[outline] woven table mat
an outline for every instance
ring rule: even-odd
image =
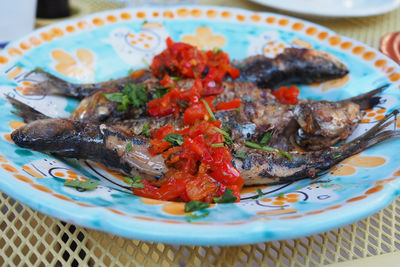
[[[262,265],[281,266],[314,266],[347,261],[400,251],[400,197],[388,207],[364,219],[344,227],[323,233],[303,238],[241,246],[226,247],[184,246],[168,245],[127,239],[101,232],[83,228],[49,217],[31,209],[0,192],[0,265],[35,266],[151,266],[232,266]],[[307,19],[330,28],[340,34],[348,36],[377,48],[381,36],[387,32],[400,30],[400,8],[384,15],[365,18],[345,19],[325,19],[307,18]],[[232,1],[214,0],[212,1],[199,1],[200,4],[227,5],[240,7],[258,11],[278,11],[246,1]],[[121,7],[120,3],[101,0],[85,0],[85,12],[92,12]],[[71,5],[79,9],[80,0],[71,0]]]

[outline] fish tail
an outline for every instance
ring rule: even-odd
[[[11,112],[14,114],[20,117],[27,123],[37,120],[50,118],[50,117],[40,112],[26,104],[18,100],[7,95],[6,96],[7,100],[9,101],[11,105],[16,109]]]
[[[358,153],[366,149],[382,142],[386,140],[391,138],[400,136],[400,130],[396,129],[397,121],[397,117],[400,111],[398,108],[387,115],[374,126],[366,132],[357,138],[353,140],[350,143],[343,145],[348,148],[348,153],[353,154]],[[395,126],[393,130],[389,130],[388,127],[391,125]]]
[[[50,73],[46,71],[41,68],[36,68],[31,71],[24,76],[27,77],[34,74],[38,74],[44,78],[44,80],[32,85],[33,89],[31,92],[32,95],[61,95],[82,98],[81,94],[82,86],[78,84],[73,84],[61,79]]]
[[[366,110],[372,108],[380,103],[381,97],[376,95],[382,92],[388,87],[391,85],[389,84],[385,84],[375,89],[363,94],[340,101],[344,103],[351,102],[355,103],[359,105],[361,110]]]

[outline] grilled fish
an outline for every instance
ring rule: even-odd
[[[118,125],[94,124],[66,119],[41,119],[29,123],[13,132],[10,137],[18,146],[57,156],[93,160],[102,163],[106,166],[120,171],[129,175],[139,175],[145,180],[156,181],[163,178],[167,170],[162,156],[151,157],[148,152],[149,141],[146,137],[134,135],[130,132],[127,132]],[[351,142],[340,146],[319,151],[305,152],[290,152],[290,158],[281,154],[278,150],[274,152],[261,151],[246,147],[242,141],[235,142],[232,148],[232,153],[243,153],[247,155],[245,159],[234,158],[233,162],[235,167],[240,171],[246,185],[279,183],[301,179],[314,176],[327,169],[344,159],[367,148],[383,141],[400,135],[400,131],[385,130],[399,112],[395,110],[367,132]],[[132,149],[127,149],[128,143],[132,143]]]
[[[307,84],[326,81],[331,79],[340,78],[346,75],[349,71],[347,67],[335,57],[327,53],[311,49],[297,48],[287,48],[275,58],[270,58],[263,56],[253,56],[233,63],[240,71],[239,81],[246,81],[251,82],[262,88],[275,88],[283,83],[303,83]],[[34,85],[34,94],[59,94],[74,97],[81,99],[90,95],[97,90],[120,87],[127,83],[132,83],[136,84],[141,83],[148,79],[155,79],[149,70],[138,70],[127,76],[122,78],[105,82],[89,84],[76,84],[65,81],[39,68],[30,72],[44,75],[45,80]]]

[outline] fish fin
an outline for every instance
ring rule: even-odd
[[[18,100],[7,95],[6,96],[7,99],[10,103],[16,110],[12,111],[12,113],[20,117],[27,123],[37,120],[44,119],[46,119],[51,118],[38,111],[26,104]]]
[[[363,94],[353,97],[342,100],[340,102],[344,103],[351,102],[355,103],[359,105],[361,110],[366,110],[372,108],[380,103],[381,97],[376,95],[382,92],[388,87],[391,85],[389,84],[385,84],[375,89]]]
[[[27,77],[33,74],[38,74],[44,77],[44,80],[32,85],[33,89],[31,95],[46,95],[50,94],[55,95],[62,95],[76,97],[76,91],[75,87],[79,87],[79,85],[73,84],[61,79],[50,73],[46,71],[41,68],[37,67],[31,71],[24,76]]]

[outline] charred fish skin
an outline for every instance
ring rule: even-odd
[[[391,138],[400,137],[400,130],[385,130],[390,125],[396,123],[396,117],[399,113],[399,110],[395,110],[388,115],[373,127],[365,133],[352,141],[337,147],[333,147],[324,150],[307,152],[290,152],[290,158],[282,154],[278,151],[274,152],[261,151],[241,146],[237,146],[233,149],[235,153],[239,152],[247,155],[245,159],[234,158],[233,162],[236,167],[244,178],[245,185],[257,185],[276,184],[295,181],[306,178],[313,178],[319,175],[320,173],[329,169],[336,164],[345,159],[368,148]]]
[[[108,127],[104,124],[98,125],[65,119],[46,119],[34,121],[14,131],[11,135],[12,139],[18,146],[49,154],[60,157],[64,157],[82,159],[89,159],[103,164],[108,167],[119,170],[128,175],[138,175],[147,180],[154,181],[162,178],[167,169],[161,156],[152,157],[147,151],[148,143],[148,139],[140,136],[126,136],[123,131],[117,131],[116,127],[112,128]]]
[[[62,95],[76,98],[81,99],[90,95],[99,90],[114,88],[119,88],[117,87],[123,86],[128,83],[138,84],[143,82],[146,80],[151,78],[152,76],[151,72],[147,70],[138,70],[132,73],[127,76],[117,79],[98,83],[92,83],[86,84],[72,83],[68,82],[40,68],[36,68],[25,76],[28,76],[34,74],[39,74],[44,76],[45,80],[38,83],[32,85],[33,87],[32,91],[34,94],[45,95],[49,94],[52,95]]]
[[[240,70],[239,81],[248,81],[253,83],[262,88],[275,88],[284,83],[297,83],[308,84],[326,81],[332,79],[340,78],[349,73],[348,68],[334,56],[324,52],[310,49],[300,48],[286,48],[283,53],[274,58],[270,58],[260,55],[247,58],[241,61],[233,62]]]

